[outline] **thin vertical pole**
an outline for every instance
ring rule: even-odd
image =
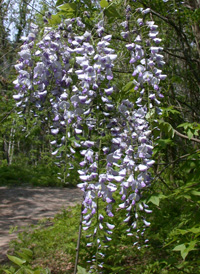
[[[80,222],[79,227],[79,231],[77,243],[76,253],[76,257],[74,270],[74,274],[78,273],[77,272],[77,270],[79,255],[80,245],[81,237],[82,229],[83,213],[82,214],[84,207],[83,202],[81,208]]]

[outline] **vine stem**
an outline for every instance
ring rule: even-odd
[[[83,203],[82,202],[81,210],[80,221],[79,226],[79,230],[77,243],[76,252],[76,257],[75,261],[74,274],[78,273],[77,272],[77,270],[79,255],[80,245],[81,239],[82,229],[83,213],[82,214],[84,207]]]
[[[185,139],[199,143],[200,143],[200,139],[195,138],[193,137],[189,138],[188,136],[181,133],[174,129],[174,133],[180,137]]]

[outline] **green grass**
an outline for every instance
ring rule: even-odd
[[[65,210],[61,213],[57,215],[52,219],[45,219],[41,221],[38,225],[32,225],[24,229],[24,231],[18,234],[18,239],[10,242],[10,254],[15,254],[20,251],[21,248],[27,248],[33,251],[33,255],[31,263],[32,267],[40,266],[44,268],[48,268],[51,269],[51,273],[72,273],[73,263],[75,259],[75,253],[78,227],[80,211],[80,206],[76,206],[76,207]]]

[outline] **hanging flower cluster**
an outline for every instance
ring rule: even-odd
[[[153,146],[152,148],[150,137],[151,132],[149,129],[149,125],[145,118],[147,111],[146,107],[142,107],[138,109],[134,109],[134,104],[128,100],[124,100],[119,107],[119,110],[122,115],[117,119],[112,119],[110,123],[111,129],[113,147],[115,148],[114,152],[107,155],[108,174],[108,178],[113,181],[120,183],[120,193],[122,202],[118,207],[122,209],[126,209],[127,213],[124,222],[130,223],[131,218],[131,226],[127,231],[129,236],[134,234],[130,233],[131,227],[136,229],[138,214],[137,215],[136,202],[140,201],[142,190],[150,185],[151,178],[147,170],[153,165],[154,161],[151,159]],[[146,208],[149,206],[139,203],[139,209],[151,213]],[[146,226],[150,225],[143,217],[143,221]],[[135,216],[133,219],[133,210],[134,212]]]
[[[138,9],[137,12],[141,13],[142,17],[138,17],[135,26],[131,29],[130,19],[132,14],[130,5],[126,7],[126,20],[121,24],[124,29],[121,33],[123,38],[134,42],[126,44],[126,47],[131,54],[130,63],[133,69],[133,82],[135,91],[139,94],[135,104],[125,99],[119,107],[120,119],[113,119],[113,129],[111,129],[112,135],[115,136],[112,140],[116,150],[109,156],[111,177],[115,175],[113,179],[120,183],[121,187],[120,195],[121,194],[123,203],[119,205],[120,208],[128,210],[124,221],[132,225],[127,229],[128,235],[133,236],[132,229],[137,227],[137,221],[140,215],[145,226],[151,225],[145,218],[145,214],[137,214],[139,210],[147,213],[151,213],[147,205],[139,201],[144,188],[150,185],[151,178],[148,169],[154,164],[154,160],[151,159],[153,148],[151,140],[151,130],[147,121],[147,115],[151,108],[156,107],[158,114],[161,110],[157,107],[160,103],[159,99],[163,97],[159,85],[161,80],[166,78],[161,69],[165,62],[163,61],[164,57],[161,53],[162,49],[159,45],[161,41],[158,37],[158,26],[152,21],[143,20],[150,11],[150,9]],[[147,38],[144,34],[144,29],[148,31]],[[117,166],[118,173],[113,167]],[[141,232],[139,229],[137,232]]]
[[[138,227],[138,219],[144,223],[144,230],[139,234],[143,235],[146,226],[151,224],[146,220],[145,213],[151,213],[146,204],[139,201],[145,188],[149,187],[151,179],[149,169],[155,162],[151,159],[153,147],[151,140],[151,131],[146,117],[149,109],[160,104],[159,99],[163,97],[158,83],[166,77],[162,72],[161,68],[164,63],[161,53],[162,49],[159,45],[161,41],[158,37],[158,26],[152,21],[144,20],[142,16],[138,18],[133,31],[130,22],[132,14],[130,6],[126,6],[126,21],[121,24],[123,28],[121,34],[124,39],[130,39],[125,48],[131,53],[130,63],[133,70],[133,82],[139,95],[137,101],[133,103],[127,99],[116,105],[114,99],[115,89],[113,85],[113,72],[114,62],[118,57],[111,45],[112,35],[105,35],[104,19],[102,19],[97,23],[93,32],[87,31],[85,25],[80,18],[66,19],[55,29],[46,26],[39,42],[35,41],[38,34],[38,27],[32,24],[32,31],[26,39],[19,53],[20,57],[19,62],[15,67],[19,74],[18,79],[14,81],[18,94],[13,95],[17,102],[17,106],[28,107],[30,103],[35,105],[38,110],[46,109],[48,114],[46,119],[50,120],[53,113],[51,132],[56,138],[50,143],[56,147],[53,153],[59,159],[63,153],[68,166],[76,151],[80,152],[80,167],[78,171],[80,180],[78,187],[84,191],[83,227],[85,231],[92,229],[92,233],[87,235],[88,238],[95,237],[95,241],[88,242],[88,246],[96,245],[97,250],[93,257],[92,262],[97,261],[97,256],[103,257],[105,255],[99,250],[111,240],[112,231],[115,227],[111,221],[107,222],[107,217],[114,217],[113,203],[115,203],[114,194],[118,191],[121,198],[121,202],[118,207],[127,211],[124,221],[130,225],[126,231],[129,236],[134,235],[132,231]],[[98,207],[101,199],[106,205],[105,213]],[[142,15],[146,15],[150,10],[138,9]],[[146,38],[141,30],[145,27],[149,31]],[[111,137],[105,144],[104,138],[106,134]],[[102,268],[104,263],[98,263],[97,267]],[[96,38],[92,39],[94,33]],[[69,140],[73,136],[73,141]]]
[[[82,52],[82,57],[76,57],[76,61],[82,69],[75,71],[79,79],[79,93],[81,92],[81,98],[87,99],[86,97],[90,96],[90,102],[85,109],[80,123],[83,128],[83,124],[87,125],[88,140],[81,142],[81,147],[86,148],[80,152],[84,156],[84,160],[79,165],[83,168],[78,171],[82,182],[78,185],[84,192],[84,199],[83,204],[84,206],[83,215],[84,213],[83,230],[88,230],[94,221],[94,215],[97,215],[98,222],[93,227],[93,233],[87,236],[90,238],[92,236],[96,236],[96,242],[89,242],[86,246],[97,245],[97,252],[93,257],[92,262],[96,261],[96,256],[105,256],[99,251],[106,241],[112,240],[109,236],[115,226],[107,222],[103,224],[104,217],[100,212],[98,206],[98,200],[101,199],[107,203],[112,203],[112,184],[107,181],[106,173],[105,175],[102,171],[101,164],[102,153],[103,155],[106,149],[102,146],[101,137],[105,134],[102,130],[106,130],[105,126],[108,122],[113,114],[115,107],[111,96],[114,91],[110,81],[113,79],[112,67],[114,66],[113,62],[117,57],[113,49],[109,47],[112,36],[110,35],[103,36],[104,29],[102,20],[97,25],[97,30],[96,32],[100,38],[96,45],[92,47],[90,52]],[[98,236],[102,233],[98,233],[104,229],[107,235],[104,238]],[[93,141],[91,135],[93,134],[99,136],[99,141]],[[108,205],[107,208],[107,213],[110,217],[112,214]],[[100,263],[97,266],[101,268],[104,264]]]
[[[24,38],[25,42],[24,41],[24,45],[21,46],[21,50],[19,53],[20,58],[18,62],[15,66],[15,69],[18,71],[19,75],[15,81],[13,83],[15,84],[15,88],[18,92],[19,93],[13,96],[13,97],[17,102],[17,106],[21,106],[25,108],[29,102],[29,98],[31,102],[33,101],[33,97],[32,93],[33,89],[32,82],[32,70],[31,73],[29,68],[33,67],[32,53],[31,51],[33,47],[35,42],[33,41],[35,40],[38,33],[38,28],[35,24],[31,24],[31,31],[28,36],[28,37]]]
[[[136,103],[139,107],[143,105],[142,100],[145,99],[148,100],[148,107],[151,108],[160,104],[160,98],[163,98],[159,87],[160,81],[165,79],[166,75],[162,73],[161,67],[165,64],[164,57],[161,53],[163,49],[160,45],[161,40],[158,36],[158,25],[153,21],[144,20],[143,17],[150,13],[150,8],[145,9],[141,8],[137,10],[142,16],[138,17],[136,23],[136,27],[132,30],[130,30],[129,22],[131,10],[130,6],[128,6],[126,12],[127,10],[127,20],[121,24],[125,27],[126,33],[131,39],[131,33],[135,33],[134,37],[133,42],[126,45],[126,47],[129,51],[131,55],[130,63],[133,68],[133,73],[132,75],[134,78],[133,82],[135,86],[135,90],[139,91],[140,95]],[[145,32],[140,29],[147,29],[148,32],[147,37],[143,37]],[[124,37],[124,31],[120,34]],[[147,99],[145,97],[147,91]],[[136,31],[137,28],[140,31]]]

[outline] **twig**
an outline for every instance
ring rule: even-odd
[[[187,136],[181,133],[174,129],[174,133],[180,137],[184,138],[185,139],[199,143],[200,143],[200,140],[196,138],[191,137],[190,139],[188,136]]]
[[[164,52],[172,56],[180,59],[187,60],[184,56],[181,56],[173,53],[165,49],[163,49],[163,53]],[[191,59],[191,61],[199,63],[199,61],[195,59]]]
[[[189,154],[186,154],[181,156],[177,159],[167,164],[155,177],[152,182],[153,182],[158,178],[160,178],[160,175],[171,165],[177,162],[181,159],[185,158],[196,153],[200,151],[199,149],[197,150],[193,153]]]
[[[24,1],[25,3],[37,12],[43,16],[45,16],[45,14],[44,14],[39,11],[29,3],[25,0]]]
[[[6,118],[7,120],[7,118],[16,108],[17,107],[13,107],[8,113],[5,113],[6,116],[0,121],[1,124]],[[3,114],[3,115],[4,115],[5,114]]]
[[[160,180],[168,189],[172,191],[173,189],[170,187],[168,185],[161,176],[157,176]]]
[[[172,53],[165,49],[163,49],[164,52],[174,57],[185,60],[187,59],[183,56],[182,56]]]

